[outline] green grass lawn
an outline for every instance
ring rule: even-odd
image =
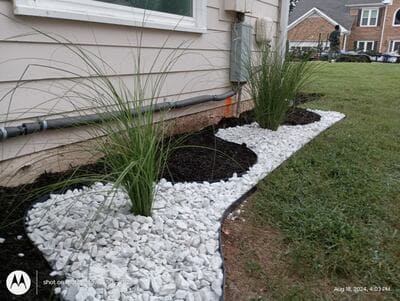
[[[258,185],[259,190],[251,200],[251,212],[247,217],[252,225],[261,228],[272,227],[282,234],[285,251],[281,255],[287,264],[287,275],[296,275],[296,281],[288,281],[267,275],[269,291],[259,300],[400,300],[400,65],[335,63],[323,65],[307,92],[323,93],[324,97],[318,101],[306,104],[307,107],[344,112],[347,118],[318,137]],[[381,293],[335,293],[335,288],[364,287],[368,289],[373,286],[389,290]],[[259,268],[257,273],[272,274]],[[257,264],[252,257],[249,265]]]

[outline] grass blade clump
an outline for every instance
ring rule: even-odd
[[[109,176],[116,186],[124,189],[128,194],[131,204],[131,210],[135,215],[151,216],[152,205],[155,192],[155,183],[160,172],[165,162],[166,158],[163,130],[160,126],[153,124],[153,116],[152,112],[138,113],[136,115],[128,114],[121,116],[116,116],[115,120],[107,127],[103,130],[107,137],[98,144],[100,153],[102,153],[105,168],[110,171]]]
[[[256,121],[263,128],[275,130],[283,123],[291,106],[296,94],[305,86],[310,79],[314,65],[307,60],[297,62],[293,62],[288,59],[279,51],[272,51],[268,44],[262,44],[246,64],[248,68],[248,82],[247,89],[254,102],[255,108],[254,107]]]

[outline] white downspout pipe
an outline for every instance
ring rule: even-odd
[[[344,40],[342,50],[345,52],[346,51],[347,41],[348,34],[346,32],[344,35]]]
[[[382,48],[384,35],[386,19],[387,15],[388,6],[389,5],[385,4],[385,12],[383,20],[382,27],[381,36],[379,46],[379,53],[382,53]]]
[[[279,31],[278,43],[278,47],[282,52],[282,54],[286,54],[287,31],[289,14],[289,0],[281,0],[280,3],[280,8],[279,13],[280,11]]]

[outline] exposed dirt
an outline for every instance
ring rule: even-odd
[[[386,300],[384,294],[374,293],[350,293],[334,291],[340,289],[344,289],[349,285],[349,281],[342,280],[335,283],[330,279],[316,276],[311,279],[306,279],[291,266],[290,249],[281,232],[273,227],[266,225],[259,225],[255,222],[252,195],[239,206],[240,214],[237,209],[233,212],[234,220],[229,217],[224,220],[222,227],[222,240],[225,274],[226,278],[224,287],[225,301],[260,301],[291,300],[312,301],[316,300],[343,301],[381,301]]]
[[[269,276],[285,277],[282,274],[285,269],[286,264],[281,257],[285,247],[281,240],[280,234],[271,228],[258,229],[247,222],[247,214],[241,214],[234,222],[228,218],[223,222],[222,233],[224,263],[226,279],[224,291],[226,301],[273,300],[271,299],[261,299],[269,294],[273,284]],[[242,210],[246,210],[246,205]]]
[[[290,251],[285,241],[282,233],[270,226],[258,226],[254,224],[251,215],[251,196],[245,204],[240,207],[241,214],[237,215],[235,221],[228,218],[224,221],[222,228],[223,254],[225,265],[226,280],[224,291],[226,301],[281,300],[317,300],[315,299],[309,299],[313,294],[308,295],[311,291],[318,290],[329,292],[334,288],[326,280],[322,279],[317,280],[312,283],[311,287],[303,288],[299,288],[298,284],[304,281],[289,265],[287,255]],[[307,290],[303,295],[302,291],[303,289]],[[294,296],[290,293],[295,291]]]

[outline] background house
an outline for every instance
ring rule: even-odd
[[[113,70],[106,69],[110,79],[122,79],[127,86],[132,85],[136,74],[131,54],[140,47],[144,67],[139,73],[151,76],[160,71],[160,65],[150,66],[157,54],[166,59],[169,53],[185,42],[186,54],[174,64],[160,93],[159,101],[170,102],[203,95],[218,95],[231,91],[230,70],[231,37],[233,24],[244,17],[244,23],[255,27],[256,21],[263,17],[266,22],[263,28],[273,45],[286,40],[289,1],[279,0],[203,0],[155,1],[137,0],[133,1],[117,0],[0,0],[0,101],[0,136],[4,137],[4,128],[11,126],[19,127],[24,123],[40,120],[85,114],[92,111],[81,98],[66,102],[60,97],[65,91],[75,89],[71,82],[78,82],[96,74],[79,75],[88,68],[64,46],[74,43],[107,61]],[[77,146],[91,139],[85,128],[80,127],[41,132],[0,141],[0,184],[18,185],[45,171],[59,171],[87,161],[87,154],[80,154]],[[175,111],[166,116],[177,130],[190,130],[204,126],[234,112],[236,97],[220,102],[210,102]],[[64,44],[58,43],[45,35],[35,33],[33,28],[69,40]],[[56,68],[72,67],[78,74],[65,74]],[[151,11],[141,9],[143,3],[152,3]],[[251,45],[255,47],[254,29],[251,36]],[[250,98],[243,95],[243,106]]]
[[[386,0],[382,1],[372,0],[350,0],[346,6],[349,8],[349,13],[353,20],[353,24],[349,41],[348,42],[348,48],[357,49],[367,52],[372,50],[381,53],[385,53],[398,54],[400,43],[400,0]]]
[[[342,34],[342,49],[346,51],[347,40],[350,33],[353,21],[352,17],[348,14],[348,10],[345,5],[349,1],[339,0],[331,0],[327,1],[321,0],[300,0],[289,16],[288,39],[290,48],[296,47],[301,49],[322,47],[320,48],[325,49],[329,48],[328,36],[334,29],[335,25],[340,25]]]
[[[329,46],[327,39],[328,34],[333,30],[333,26],[337,24],[341,25],[342,37],[342,50],[359,50],[365,52],[374,52],[395,54],[399,48],[400,44],[400,0],[351,0],[347,1],[339,0],[324,1],[320,0],[302,0],[295,8],[289,18],[288,37],[291,47],[316,47],[320,44],[324,49]]]

